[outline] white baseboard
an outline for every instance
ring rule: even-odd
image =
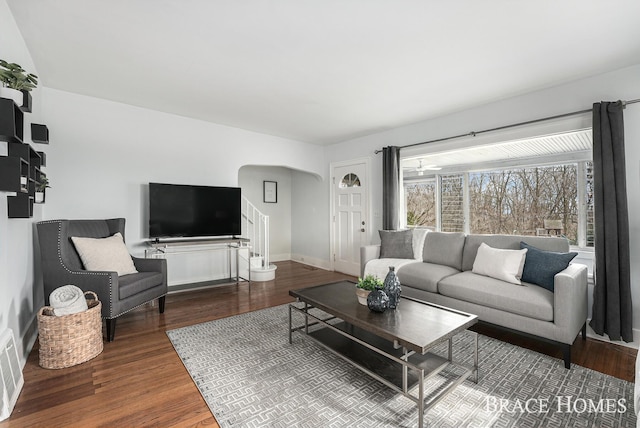
[[[292,254],[290,260],[294,261],[325,270],[331,270],[331,264],[329,260],[318,259],[304,255],[296,254]]]
[[[270,257],[270,262],[275,262],[292,260],[292,255],[289,253],[284,253],[280,254],[271,254]]]
[[[640,349],[640,329],[633,329],[633,342],[615,341],[610,340],[607,335],[599,335],[590,327],[589,323],[592,319],[587,319],[587,337],[609,343],[619,345],[636,349]]]

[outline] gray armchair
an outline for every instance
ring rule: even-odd
[[[82,262],[70,238],[74,236],[79,237],[102,238],[112,236],[119,231],[124,238],[125,218],[103,220],[57,220],[38,222],[37,228],[40,251],[45,300],[47,304],[51,292],[58,287],[69,284],[75,285],[84,291],[94,291],[102,304],[102,317],[106,319],[107,340],[113,342],[117,317],[135,308],[158,298],[160,314],[164,312],[165,300],[168,289],[166,259],[148,259],[132,257],[136,269],[139,273],[120,276],[115,272],[84,270]]]

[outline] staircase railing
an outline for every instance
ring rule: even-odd
[[[270,266],[269,255],[269,217],[260,211],[244,196],[242,196],[242,236],[250,240],[252,248],[249,263],[250,267],[254,267],[251,262],[253,257],[257,257],[261,259],[261,264],[260,268],[267,268]]]

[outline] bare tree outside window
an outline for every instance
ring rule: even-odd
[[[408,184],[405,187],[406,208],[407,216],[407,225],[411,227],[423,226],[435,229],[436,225],[436,185],[434,179],[429,181],[424,181]]]
[[[581,238],[587,246],[593,246],[593,203],[592,164],[588,161],[582,171],[586,171],[586,177],[578,177],[578,163],[558,165],[508,169],[468,173],[469,213],[469,232],[476,234],[564,235],[572,245],[578,245],[578,233],[587,234]],[[433,179],[405,185],[408,226],[435,226],[437,201],[440,196],[441,212],[441,231],[464,231],[464,174],[437,176]],[[583,198],[586,203],[581,214],[578,199],[579,178],[587,191]],[[579,215],[584,217],[586,230],[579,231]],[[440,180],[441,195],[436,194],[436,179]]]
[[[470,174],[470,233],[487,234],[513,234],[526,235],[547,234],[551,231],[545,228],[545,220],[560,221],[561,228],[552,230],[566,236],[573,245],[577,243],[578,212],[577,195],[577,164],[483,172]]]

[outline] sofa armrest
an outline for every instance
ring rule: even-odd
[[[571,264],[564,270],[556,274],[554,284],[554,323],[562,329],[561,337],[557,340],[571,345],[585,323],[588,315],[587,266],[579,264]]]
[[[368,261],[379,258],[380,254],[380,243],[375,245],[369,245],[360,247],[360,273],[361,277],[364,276],[364,268]]]

